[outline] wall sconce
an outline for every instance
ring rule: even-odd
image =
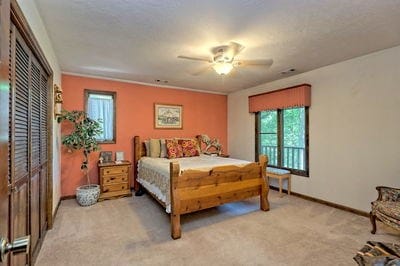
[[[55,83],[54,86],[54,113],[55,117],[61,115],[63,99],[62,98],[62,89],[58,86]]]

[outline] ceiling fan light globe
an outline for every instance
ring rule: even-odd
[[[213,69],[220,75],[225,75],[229,73],[233,68],[233,65],[231,63],[227,63],[223,62],[221,63],[216,63],[213,65]]]

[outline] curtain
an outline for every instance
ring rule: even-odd
[[[293,107],[306,107],[311,105],[311,85],[307,84],[302,84],[293,87],[287,88],[282,89],[261,94],[249,96],[249,112],[254,113],[261,111],[270,110],[283,109]]]
[[[93,97],[89,97],[88,102],[88,117],[97,120],[101,120],[102,128],[104,132],[97,137],[98,140],[113,140],[113,123],[114,125],[113,116],[114,110],[112,97],[108,98],[102,97],[103,98]]]

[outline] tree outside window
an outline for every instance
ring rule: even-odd
[[[308,107],[302,107],[300,108],[291,108],[257,112],[257,126],[256,130],[257,134],[257,154],[266,154],[269,159],[268,164],[271,166],[290,170],[294,174],[308,176]]]

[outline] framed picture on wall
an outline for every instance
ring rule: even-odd
[[[182,114],[183,109],[182,105],[163,104],[155,103],[154,106],[154,125],[155,129],[181,129],[183,128],[182,121],[183,123]]]

